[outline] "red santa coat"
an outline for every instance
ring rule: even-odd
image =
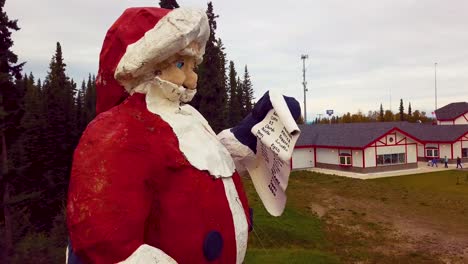
[[[99,115],[86,129],[75,152],[69,191],[67,210],[67,221],[74,252],[86,263],[115,263],[126,259],[143,243],[160,249],[180,263],[236,263],[236,238],[233,217],[226,194],[222,178],[216,179],[191,165],[180,150],[178,140],[169,124],[146,109],[145,94],[134,94],[123,103],[106,112]],[[204,254],[208,233],[219,232],[223,240],[221,254],[214,260],[209,262]],[[247,219],[249,206],[238,173],[234,172],[232,178]]]

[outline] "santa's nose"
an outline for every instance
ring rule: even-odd
[[[183,86],[189,89],[195,89],[197,86],[198,77],[196,73],[192,71],[193,72],[186,73],[186,78],[183,84]]]

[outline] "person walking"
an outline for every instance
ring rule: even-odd
[[[446,155],[444,158],[445,168],[448,168],[448,159]]]
[[[458,155],[457,160],[457,167],[456,168],[460,167],[462,169],[463,168],[461,163],[461,159]]]

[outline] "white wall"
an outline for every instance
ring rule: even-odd
[[[438,124],[441,125],[459,125],[468,124],[468,113],[465,113],[465,114],[455,119],[453,123],[453,121],[438,121]]]
[[[360,150],[352,150],[352,166],[355,167],[361,167],[362,169],[363,162],[362,151]]]
[[[405,153],[405,146],[401,146],[399,145],[397,146],[385,146],[377,147],[377,155],[386,154],[404,153]]]
[[[417,162],[417,156],[416,145],[408,145],[407,148],[407,163],[413,163]]]
[[[439,155],[440,158],[444,158],[446,155],[450,160],[451,156],[451,144],[440,144]]]
[[[405,138],[407,138],[408,141],[409,138],[405,135],[401,134],[400,132],[396,132],[396,142],[399,142]]]
[[[425,157],[424,150],[424,146],[423,144],[419,144],[418,142],[418,148],[417,146],[418,153],[418,157],[422,157],[423,158]]]
[[[456,156],[461,157],[462,152],[461,154],[462,143],[466,143],[465,144],[467,148],[468,146],[467,142],[458,141],[453,144],[453,158],[455,159],[458,157]]]
[[[453,125],[453,121],[438,121],[438,125]]]
[[[376,162],[375,158],[376,154],[375,151],[375,147],[369,147],[365,149],[365,166],[368,167],[374,167],[376,166]]]
[[[305,148],[303,149],[294,149],[292,156],[292,161],[293,169],[306,168],[308,168],[315,167],[314,160],[314,152],[313,148]]]
[[[338,149],[333,149],[317,148],[316,152],[317,158],[316,157],[317,163],[323,163],[330,164],[339,165],[339,156]]]
[[[468,120],[467,122],[468,117],[468,113],[464,113],[466,114],[463,116],[458,117],[460,118],[455,119],[455,124],[457,125],[464,124],[468,124]],[[466,117],[467,119],[464,118]]]
[[[468,148],[468,141],[461,141],[462,147],[463,148]]]

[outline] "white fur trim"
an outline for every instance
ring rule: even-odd
[[[248,225],[244,209],[241,202],[237,191],[234,183],[231,177],[229,178],[223,178],[223,183],[225,190],[227,200],[232,214],[235,232],[236,243],[237,253],[236,264],[242,264],[246,253],[248,238]]]
[[[69,246],[67,246],[66,251],[66,260],[65,264],[68,264],[69,254]]]
[[[137,86],[130,92],[131,94],[136,93],[140,93],[147,94],[149,89],[155,85],[159,87],[164,97],[168,99],[168,100],[177,104],[181,102],[187,103],[191,101],[197,92],[197,89],[188,89],[183,87],[161,79],[159,77],[155,77],[154,79],[146,81],[142,83]]]
[[[254,152],[250,148],[238,141],[234,134],[229,130],[231,129],[227,129],[222,131],[218,134],[218,138],[223,145],[224,145],[231,155],[233,159],[236,166],[236,171],[241,172],[246,171],[246,165],[255,162],[256,157]]]
[[[148,111],[158,115],[171,126],[178,139],[180,149],[190,163],[199,170],[207,170],[214,178],[225,177],[231,177],[235,170],[235,165],[228,150],[223,146],[206,120],[196,109],[189,105],[180,105],[180,101],[175,101],[168,99],[167,94],[163,93],[163,88],[156,82],[147,82],[143,89],[147,91],[146,98],[146,103]]]
[[[128,46],[116,69],[114,77],[128,90],[132,89],[134,84],[134,80],[153,73],[155,65],[182,51],[189,52],[184,50],[188,45],[194,41],[198,43],[200,47],[200,51],[197,55],[199,63],[205,51],[205,45],[209,37],[210,30],[207,17],[204,11],[200,10],[185,8],[177,8],[166,15],[156,24],[154,28],[147,31],[143,37],[134,43]]]
[[[175,260],[161,250],[157,248],[150,246],[146,244],[143,244],[131,255],[124,261],[119,262],[119,264],[178,264]]]

